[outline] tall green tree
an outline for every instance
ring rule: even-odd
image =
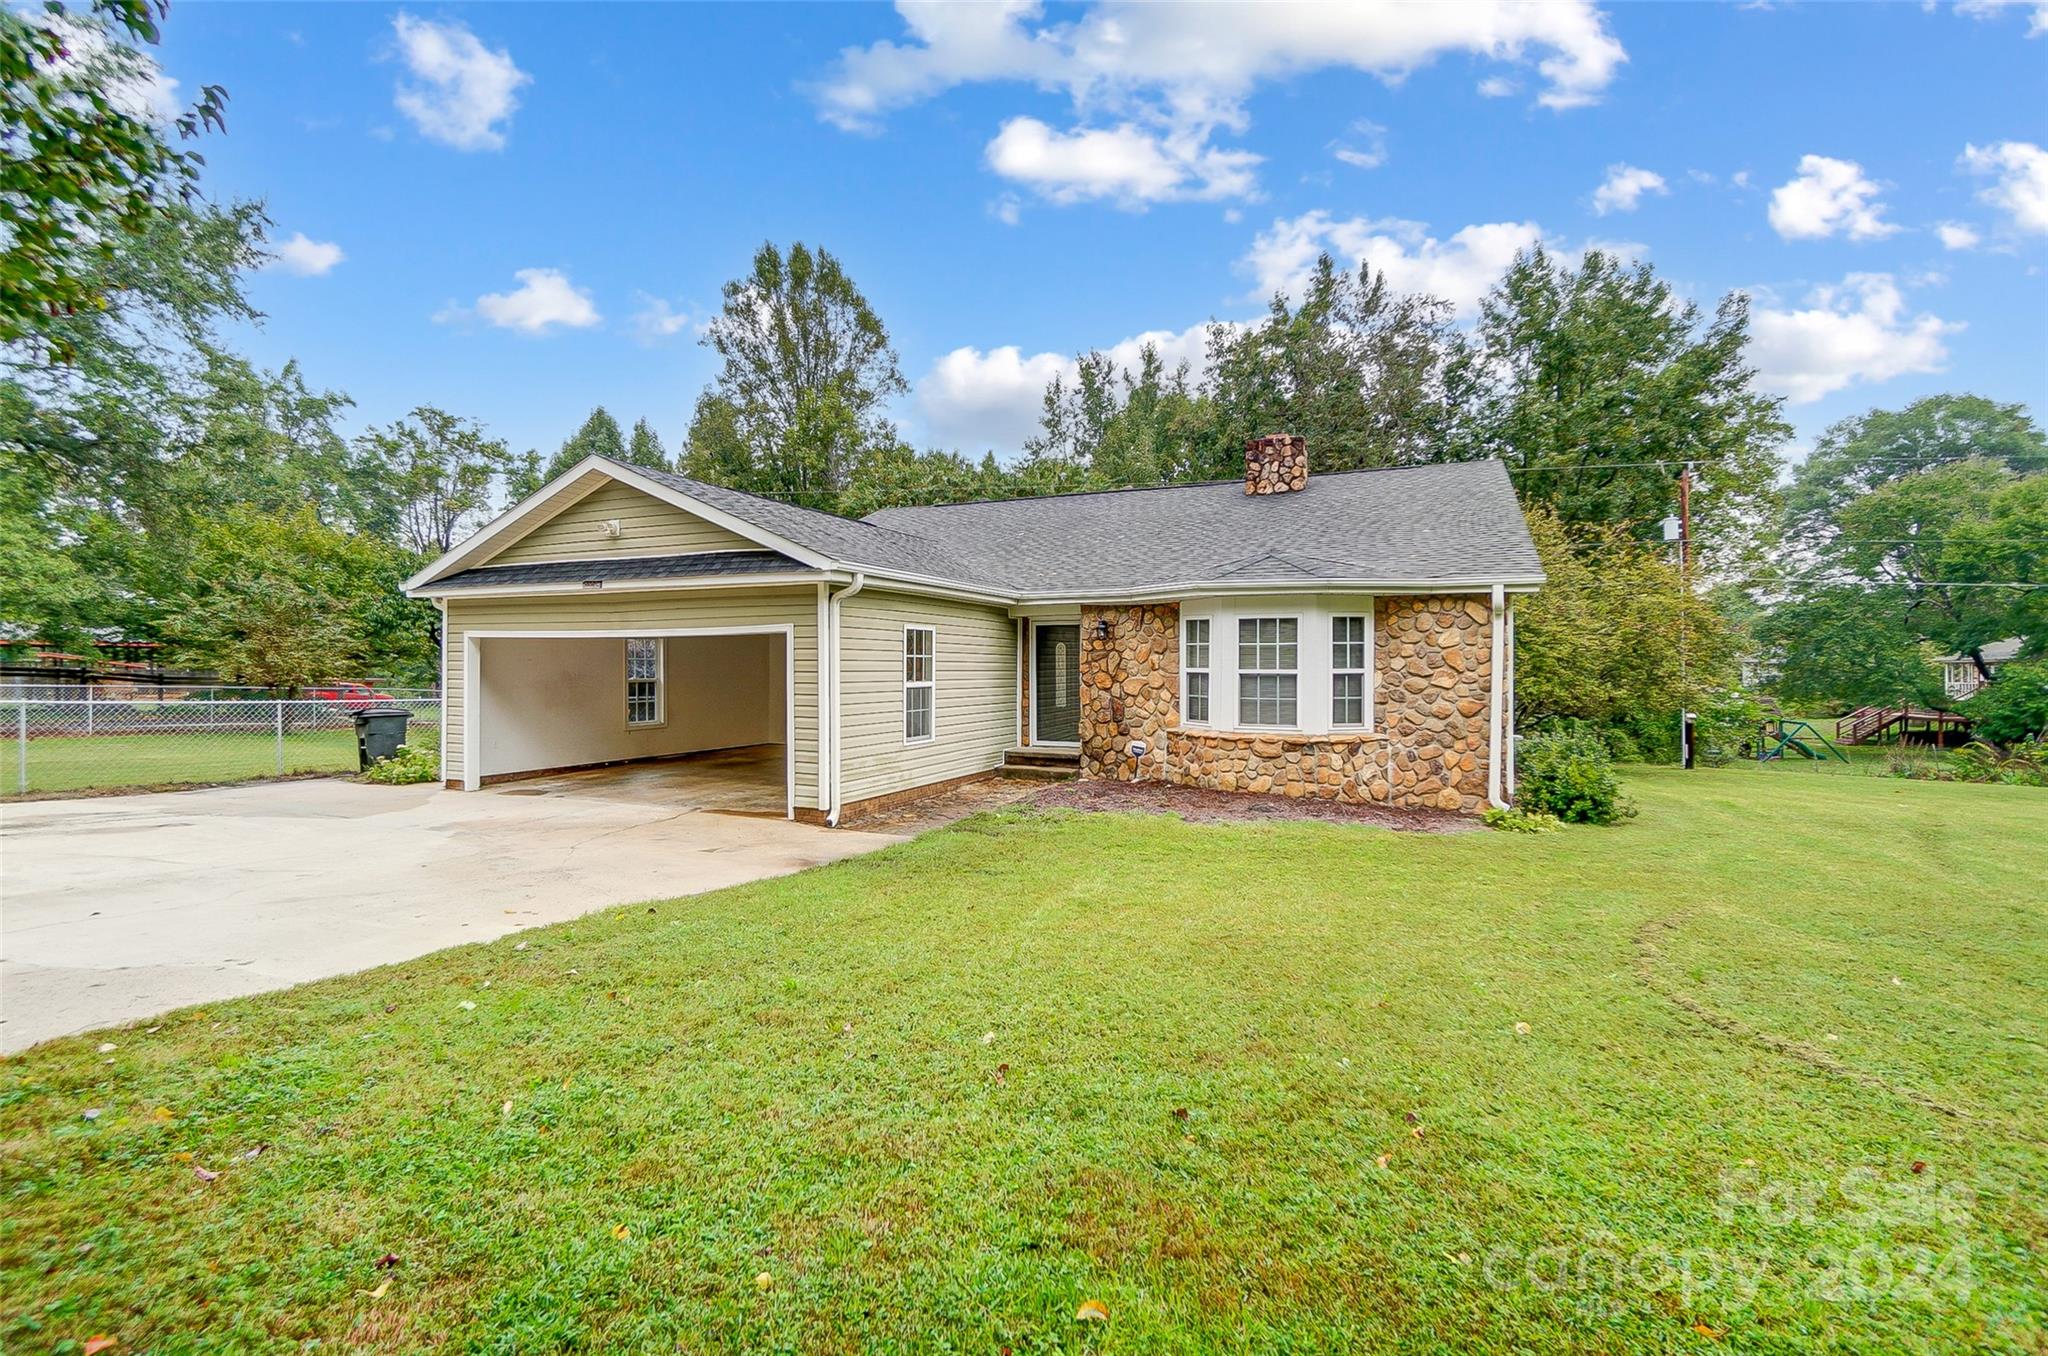
[[[547,467],[544,479],[551,481],[591,455],[598,455],[617,460],[628,459],[624,436],[617,421],[604,406],[597,406],[573,435],[564,442]]]
[[[413,409],[409,419],[367,431],[359,441],[376,483],[384,487],[385,497],[377,512],[376,529],[422,559],[442,554],[493,514],[493,484],[513,463],[504,441],[487,437],[479,424],[430,406]]]
[[[1835,422],[1821,434],[1808,458],[1798,467],[1785,499],[1794,545],[1818,546],[1831,528],[1831,517],[1859,496],[1897,478],[1978,457],[2021,473],[2048,470],[2048,438],[2022,404],[1997,402],[1969,394],[1937,394],[1920,399],[1899,410],[1876,409]]]
[[[1942,702],[1941,674],[1931,658],[1931,648],[1909,619],[1908,599],[1901,589],[1874,589],[1852,583],[1806,587],[1756,621],[1754,635],[1761,654],[1770,658],[1768,688],[1788,710],[1813,710],[1908,703],[1922,706]]]
[[[1637,730],[1663,730],[1674,742],[1679,710],[1698,707],[1707,693],[1734,685],[1738,639],[1714,604],[1681,579],[1669,555],[1637,539],[1623,524],[1567,523],[1552,509],[1539,505],[1528,512],[1529,525],[1548,579],[1543,589],[1517,600],[1515,699],[1518,720],[1526,724],[1560,716]]]
[[[1474,334],[1456,366],[1456,380],[1471,389],[1456,455],[1500,457],[1510,467],[1525,502],[1547,505],[1568,523],[1619,524],[1643,533],[1676,508],[1677,462],[1697,467],[1692,506],[1696,551],[1710,565],[1754,559],[1767,543],[1776,521],[1777,449],[1792,435],[1777,398],[1758,390],[1746,355],[1748,302],[1739,292],[1722,298],[1710,319],[1682,298],[1645,263],[1632,265],[1596,250],[1574,265],[1539,248],[1519,256],[1483,302]]]
[[[49,361],[70,362],[76,349],[70,318],[108,306],[103,280],[119,255],[122,238],[148,231],[162,213],[189,202],[196,190],[200,156],[172,144],[169,137],[191,138],[207,127],[223,129],[224,90],[206,85],[196,106],[165,121],[147,104],[155,64],[132,44],[158,42],[157,7],[148,0],[95,0],[88,8],[67,10],[53,3],[40,12],[0,6],[0,225],[0,344],[24,344]]]
[[[758,249],[748,276],[725,284],[721,314],[708,325],[703,342],[718,353],[722,365],[712,388],[699,399],[682,461],[687,475],[830,510],[864,452],[896,443],[895,429],[883,414],[886,401],[908,390],[882,320],[834,255],[798,242],[785,253],[769,242]]]
[[[1297,304],[1276,294],[1263,321],[1240,330],[1221,325],[1210,328],[1209,377],[1203,387],[1210,421],[1196,478],[1229,477],[1241,469],[1243,445],[1254,436],[1283,431],[1306,437],[1317,470],[1351,470],[1440,460],[1445,456],[1458,398],[1450,306],[1432,296],[1401,293],[1366,263],[1354,275],[1338,270],[1327,253],[1320,256]]]
[[[671,470],[671,461],[659,435],[647,418],[641,417],[633,425],[623,459],[629,464],[657,470]]]

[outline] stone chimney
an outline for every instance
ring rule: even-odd
[[[1246,453],[1244,491],[1247,495],[1266,495],[1287,493],[1305,488],[1308,477],[1308,457],[1305,438],[1295,435],[1271,434],[1249,440],[1244,447]]]

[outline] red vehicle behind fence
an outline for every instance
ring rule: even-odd
[[[372,705],[392,700],[388,694],[378,691],[370,685],[358,682],[340,682],[306,689],[305,696],[312,700],[343,702],[351,710],[364,709]]]

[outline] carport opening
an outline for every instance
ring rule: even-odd
[[[486,638],[479,641],[479,776],[485,783],[559,777],[549,790],[592,791],[699,808],[782,814],[789,812],[787,735],[789,718],[785,635],[767,633],[629,637]]]

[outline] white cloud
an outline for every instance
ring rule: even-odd
[[[636,298],[639,304],[630,321],[634,337],[643,344],[654,344],[682,333],[698,323],[686,308],[678,309],[665,299],[645,293],[637,293]]]
[[[1359,169],[1375,169],[1386,163],[1388,156],[1386,137],[1387,127],[1369,120],[1358,120],[1351,125],[1347,134],[1349,139],[1332,142],[1330,148],[1335,159]]]
[[[1593,193],[1592,204],[1595,214],[1606,215],[1614,211],[1629,212],[1636,210],[1644,194],[1668,195],[1669,189],[1663,177],[1652,171],[1624,164],[1609,165],[1606,178]]]
[[[489,50],[467,27],[456,21],[439,23],[400,12],[393,21],[400,54],[416,83],[398,85],[393,102],[426,137],[461,150],[502,150],[507,124],[518,106],[518,92],[532,77],[517,67],[507,49]]]
[[[451,305],[435,316],[436,321],[451,322],[477,317],[494,326],[541,337],[555,327],[586,328],[600,324],[601,318],[587,291],[574,286],[562,271],[548,268],[517,269],[514,276],[521,285],[508,292],[483,294],[471,309]]]
[[[1131,184],[1167,183],[1166,197],[1250,196],[1256,157],[1208,145],[1218,130],[1241,133],[1250,125],[1246,102],[1259,84],[1330,68],[1361,69],[1392,83],[1450,53],[1530,67],[1543,83],[1538,102],[1558,110],[1596,102],[1627,57],[1592,0],[1529,4],[1513,0],[1473,0],[1455,5],[1384,3],[1187,6],[1104,0],[1073,19],[1046,19],[1036,0],[970,6],[930,0],[897,0],[905,37],[843,50],[826,79],[812,90],[823,118],[847,130],[874,131],[886,113],[972,82],[1019,82],[1066,93],[1075,108],[1077,126],[1056,134],[1035,119],[1011,119],[1004,130],[1022,144],[989,146],[992,167],[1005,154],[1113,159],[1113,191],[1072,191],[1056,200],[1156,201],[1133,192]],[[1050,173],[1056,187],[1078,182],[1066,173]],[[1105,171],[1090,167],[1084,180],[1097,182]],[[1178,176],[1163,175],[1161,165],[1181,167]]]
[[[1027,355],[1016,345],[1007,345],[984,351],[967,345],[941,356],[915,386],[915,396],[934,443],[974,453],[992,449],[1005,458],[1021,450],[1024,442],[1038,431],[1044,393],[1055,376],[1071,382],[1079,370],[1073,356],[1049,351]],[[1136,369],[1143,346],[1152,344],[1169,373],[1184,361],[1190,366],[1190,380],[1199,381],[1206,370],[1207,324],[1180,331],[1149,331],[1129,337],[1101,351],[1121,368]]]
[[[1477,86],[1477,92],[1484,98],[1500,98],[1511,97],[1519,91],[1519,85],[1514,81],[1504,77],[1495,76],[1482,79]]]
[[[1022,218],[1022,202],[1015,194],[1004,193],[989,204],[989,213],[1003,224],[1011,226],[1019,225]]]
[[[1113,128],[1083,128],[1063,133],[1032,117],[1009,119],[986,148],[987,163],[998,175],[1030,187],[1053,202],[1065,204],[1103,198],[1132,209],[1155,201],[1202,200],[1242,196],[1253,189],[1252,167],[1262,158],[1246,151],[1229,151],[1204,145],[1200,138],[1176,133],[1157,135],[1128,122]]]
[[[1311,275],[1317,256],[1326,250],[1346,269],[1367,261],[1401,291],[1428,293],[1451,303],[1463,318],[1475,313],[1479,299],[1498,280],[1517,253],[1543,243],[1543,231],[1533,222],[1468,225],[1442,241],[1430,235],[1424,223],[1395,219],[1335,218],[1319,209],[1292,219],[1278,219],[1255,239],[1240,265],[1254,277],[1259,295],[1297,294]]]
[[[2048,33],[2048,0],[1958,0],[1954,7],[1956,13],[1979,19],[1993,18],[2008,10],[2021,10],[2030,14],[2028,37],[2038,37]]]
[[[1859,163],[1810,154],[1801,157],[1797,176],[1773,191],[1768,213],[1773,228],[1785,239],[1818,239],[1844,233],[1852,240],[1875,239],[1894,233],[1899,227],[1881,219],[1885,207],[1876,199],[1881,187],[1865,176]]]
[[[1996,183],[1979,193],[1980,199],[2007,212],[2014,228],[2023,233],[2048,234],[2048,151],[2037,145],[2017,140],[1982,147],[1967,145],[1960,162],[1973,174],[1996,176]]]
[[[1749,357],[1763,386],[1784,395],[1794,405],[1810,403],[1853,384],[1877,383],[1908,373],[1942,372],[1949,356],[1944,338],[1963,327],[1926,313],[1909,315],[1904,295],[1890,273],[1850,273],[1840,285],[1817,287],[1800,310],[1759,307],[1752,312]]]
[[[1975,229],[1964,223],[1944,221],[1936,225],[1936,234],[1944,248],[1954,251],[1975,249],[1981,242],[1981,236]]]
[[[325,275],[346,258],[339,244],[311,239],[302,232],[295,232],[292,236],[276,245],[265,268],[305,277]]]

